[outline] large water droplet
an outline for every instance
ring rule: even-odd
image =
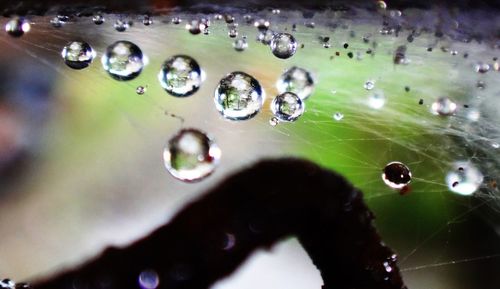
[[[297,43],[293,35],[286,33],[276,33],[273,37],[271,41],[270,46],[272,53],[277,57],[282,59],[286,59],[294,55],[297,49]]]
[[[144,289],[156,289],[158,286],[160,282],[158,274],[153,270],[145,270],[140,273],[140,274],[138,279],[140,287]]]
[[[303,100],[307,99],[312,93],[314,89],[314,80],[310,72],[302,68],[294,66],[287,70],[281,75],[276,84],[279,93],[290,92],[294,93],[300,97]]]
[[[237,39],[233,44],[233,46],[235,50],[240,52],[246,50],[248,47],[248,43],[246,39],[247,38],[240,38],[242,39]]]
[[[215,95],[214,99],[217,110],[227,119],[234,120],[245,120],[254,117],[260,110],[263,104],[265,96],[265,93],[258,81],[250,75],[246,73],[237,71],[239,72],[233,72],[221,79],[215,91]]]
[[[19,37],[30,30],[30,26],[29,22],[25,19],[20,17],[14,17],[6,23],[5,27],[5,31],[11,36],[15,37]]]
[[[95,57],[96,53],[88,43],[78,41],[74,41],[67,44],[63,49],[61,54],[63,58],[66,65],[74,69],[82,69],[88,67],[92,62]]]
[[[407,166],[400,162],[389,162],[385,167],[383,171],[382,178],[385,184],[391,188],[396,189],[402,189],[408,185],[411,181],[412,176],[411,172]]]
[[[464,161],[459,161],[452,164],[452,169],[446,176],[446,182],[448,187],[451,191],[461,195],[470,195],[474,193],[479,187],[483,181],[483,175],[475,166],[468,162]]]
[[[118,41],[107,47],[106,51],[101,60],[104,69],[116,80],[130,80],[136,78],[141,72],[145,64],[145,58],[140,48],[132,42],[126,41]]]
[[[281,121],[286,122],[291,122],[295,121],[303,114],[305,107],[302,100],[295,94],[290,92],[286,92],[279,95],[274,98],[271,104],[271,110],[276,117]]]
[[[166,60],[163,64],[159,74],[158,73],[158,78],[162,87],[171,95],[179,97],[185,97],[194,94],[199,88],[204,79],[202,70],[197,62],[191,57],[184,55],[177,55]]]
[[[213,173],[221,157],[221,151],[214,141],[204,133],[196,129],[183,129],[170,139],[164,150],[163,156],[165,166],[171,175],[178,179],[187,182],[193,182],[201,180]]]
[[[452,115],[456,112],[457,106],[457,104],[448,98],[446,97],[439,97],[431,106],[431,112],[436,115],[447,116]]]

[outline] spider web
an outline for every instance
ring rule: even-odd
[[[239,38],[246,36],[250,48],[242,52],[235,51],[224,20],[211,20],[210,35],[190,35],[184,27],[187,21],[204,15],[178,13],[183,23],[175,25],[170,22],[172,15],[154,17],[154,25],[143,26],[138,15],[105,15],[106,22],[98,27],[87,17],[72,19],[60,28],[51,27],[48,16],[31,18],[32,31],[18,40],[1,34],[0,45],[4,51],[0,61],[27,78],[46,75],[53,75],[48,121],[41,127],[39,140],[26,145],[33,154],[33,164],[0,204],[1,219],[0,228],[5,237],[0,241],[0,272],[21,280],[80,262],[110,244],[124,245],[153,229],[171,216],[184,204],[212,186],[230,172],[264,157],[299,156],[308,158],[339,172],[364,191],[366,200],[377,216],[376,224],[386,242],[399,253],[400,267],[410,288],[468,288],[479,285],[494,289],[500,282],[494,269],[500,263],[498,190],[495,185],[500,167],[497,147],[500,140],[497,71],[480,74],[473,67],[480,62],[493,64],[497,51],[487,42],[461,42],[451,37],[437,37],[419,21],[422,34],[410,43],[405,29],[397,36],[380,34],[382,17],[379,13],[360,12],[356,17],[337,12],[316,13],[314,18],[304,18],[300,12],[282,11],[279,15],[265,11],[250,14],[255,19],[262,17],[271,21],[271,30],[292,32],[292,23],[297,27],[293,34],[304,47],[286,61],[273,57],[268,47],[256,41],[257,30],[245,21],[241,13],[234,13],[238,23]],[[216,288],[274,287],[319,288],[321,279],[296,241],[288,240],[269,252],[258,253],[230,279],[217,284]],[[162,166],[161,153],[166,140],[181,127],[196,127],[214,136],[223,153],[222,162],[214,175],[197,184],[183,184],[168,175]],[[237,122],[224,121],[213,106],[213,92],[218,80],[231,71],[244,71],[257,78],[266,91],[267,99],[261,112],[252,120]],[[283,70],[294,65],[310,70],[316,80],[315,92],[306,102],[306,111],[298,121],[271,126],[269,102],[276,93],[275,82]],[[156,76],[162,62],[171,55],[183,53],[196,59],[208,75],[199,92],[189,98],[175,98],[166,94],[158,84]],[[149,63],[138,78],[127,82],[114,81],[102,69],[99,60],[107,45],[117,40],[129,40],[139,45],[149,58]],[[481,170],[485,180],[473,196],[458,196],[449,190],[445,177],[456,161],[466,161]],[[72,40],[88,41],[97,52],[97,57],[89,68],[77,72],[65,66],[60,56],[63,45]],[[412,170],[411,192],[403,196],[383,184],[380,171],[390,161],[402,161]],[[430,106],[439,96],[447,96],[458,104],[458,111],[448,118],[430,114]],[[399,45],[406,45],[407,64],[393,64],[393,53]],[[135,25],[120,34],[111,25],[119,18],[135,20]],[[385,104],[378,109],[370,105],[370,98],[376,93],[384,96]],[[376,83],[371,91],[362,87],[369,79]],[[135,93],[138,85],[148,88],[144,96]],[[325,48],[320,37],[330,37],[330,48]],[[419,14],[405,11],[405,20]],[[333,119],[335,112],[344,115],[341,120]],[[485,82],[485,88],[478,89],[478,81]]]

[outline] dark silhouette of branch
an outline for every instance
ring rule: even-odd
[[[214,282],[231,274],[258,248],[269,248],[285,237],[296,236],[311,258],[315,266],[320,270],[324,283],[323,288],[352,289],[398,289],[405,288],[396,264],[396,255],[384,245],[372,224],[373,215],[363,201],[361,192],[355,189],[340,175],[324,169],[308,161],[296,159],[263,160],[252,167],[231,176],[198,200],[188,205],[168,224],[161,227],[148,236],[123,249],[110,248],[96,259],[78,268],[68,271],[44,281],[33,283],[35,289],[139,289],[138,276],[145,269],[155,270],[159,277],[158,289],[208,289]]]

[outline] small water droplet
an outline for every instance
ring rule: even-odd
[[[376,5],[378,9],[380,9],[385,10],[387,7],[387,5],[385,1],[380,0],[376,2]]]
[[[82,69],[88,67],[92,62],[96,55],[95,51],[92,48],[87,42],[74,41],[67,44],[63,49],[61,53],[62,56],[66,65],[74,69]]]
[[[156,271],[152,270],[145,270],[140,273],[140,274],[138,278],[139,284],[141,288],[146,289],[156,289],[158,286],[160,282],[159,277]]]
[[[228,35],[231,38],[236,38],[238,36],[238,32],[236,28],[231,28],[230,30],[229,28]]]
[[[254,26],[261,32],[263,32],[267,31],[270,25],[270,22],[268,20],[264,19],[260,19],[254,22]]]
[[[136,88],[136,92],[138,95],[142,95],[146,93],[147,89],[147,87],[143,86],[139,86]]]
[[[274,98],[271,104],[271,110],[278,119],[283,122],[291,122],[295,121],[303,114],[305,107],[303,102],[300,97],[295,94],[291,92],[284,92]]]
[[[192,19],[187,25],[186,23],[186,28],[191,34],[195,35],[200,34],[202,31],[206,31],[210,25],[209,26],[209,21],[206,19]]]
[[[151,16],[147,15],[144,16],[142,21],[143,25],[148,26],[152,25],[153,24],[153,20]]]
[[[222,249],[226,251],[233,249],[236,244],[236,239],[235,235],[228,233],[225,234],[224,243]]]
[[[271,42],[274,36],[274,32],[271,30],[267,30],[263,32],[260,32],[257,37],[257,41],[259,41],[263,44],[265,45],[269,45]]]
[[[176,25],[180,24],[182,21],[183,20],[179,17],[176,16],[172,18],[171,22]]]
[[[145,57],[139,47],[133,43],[128,41],[118,41],[108,46],[101,60],[103,67],[108,73],[112,77],[117,80],[130,80],[136,78],[141,72],[146,62]]]
[[[10,36],[15,37],[20,37],[25,33],[29,32],[30,28],[30,24],[25,18],[19,17],[14,17],[6,23],[5,28],[5,30]]]
[[[411,182],[412,176],[410,169],[404,164],[400,162],[394,161],[396,162],[391,162],[386,165],[383,171],[382,178],[385,184],[391,188],[396,189],[402,189],[407,186]]]
[[[376,109],[380,109],[385,105],[386,99],[386,98],[383,92],[381,91],[376,91],[370,95],[368,99],[368,105],[373,108]]]
[[[279,124],[279,119],[277,117],[273,117],[269,120],[269,124],[274,127],[275,126]]]
[[[302,100],[306,99],[313,93],[315,82],[310,72],[302,68],[294,66],[285,71],[280,77],[277,82],[276,85],[279,93],[290,92],[294,93],[299,96]]]
[[[375,86],[375,80],[367,80],[364,84],[363,88],[364,87],[367,90],[372,90]]]
[[[158,76],[161,86],[170,94],[177,97],[186,97],[194,94],[200,87],[204,79],[204,74],[196,60],[186,55],[175,55],[164,62]]]
[[[478,82],[477,80],[476,86],[478,89],[483,90],[486,88],[486,83],[484,81],[480,80]]]
[[[183,129],[172,137],[169,141],[164,150],[163,156],[165,167],[171,175],[180,180],[187,182],[193,182],[201,180],[213,173],[220,160],[221,155],[221,151],[214,141],[203,132],[196,129]]]
[[[272,52],[277,58],[285,59],[289,58],[295,54],[297,47],[297,43],[293,35],[286,33],[276,33],[273,37],[271,41],[270,46]]]
[[[399,45],[394,53],[394,57],[393,60],[394,64],[408,64],[409,62],[409,61],[406,57],[406,52],[407,48],[405,45],[401,45],[400,47]]]
[[[261,110],[265,97],[265,93],[258,81],[250,75],[246,73],[237,71],[228,74],[228,75],[221,79],[215,91],[215,95],[214,99],[217,110],[227,119],[234,120],[244,120],[252,118]]]
[[[62,27],[65,22],[61,21],[58,16],[55,17],[50,20],[51,25],[56,28],[58,28]]]
[[[117,19],[113,26],[117,32],[123,32],[127,30],[130,26],[128,21],[125,21],[121,19]]]
[[[453,115],[456,111],[457,107],[457,104],[448,98],[446,97],[439,97],[431,106],[431,112],[436,115],[447,116]]]
[[[337,112],[333,114],[333,119],[337,121],[339,121],[343,119],[344,117],[344,115],[342,113],[338,112]]]
[[[242,39],[238,39],[233,42],[233,47],[235,50],[240,52],[246,50],[248,47],[248,43],[246,39],[247,38],[240,38]]]
[[[462,195],[470,195],[474,193],[479,187],[483,181],[483,176],[481,172],[473,165],[469,162],[465,161],[458,161],[452,164],[452,170],[447,174],[445,179],[449,189],[453,192]],[[459,170],[460,167],[463,170]]]
[[[479,73],[485,73],[489,71],[490,70],[490,66],[489,64],[480,62],[475,65],[475,71]]]
[[[99,25],[103,24],[105,22],[105,18],[102,15],[98,14],[93,16],[92,20],[94,24]]]

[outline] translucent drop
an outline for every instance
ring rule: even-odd
[[[175,55],[164,62],[158,76],[161,86],[170,94],[177,97],[185,97],[194,94],[199,88],[204,79],[202,70],[197,62],[191,57],[184,55]]]
[[[280,14],[280,9],[272,9],[272,14],[276,14],[274,15]]]
[[[315,82],[310,72],[302,68],[294,66],[285,71],[280,77],[277,82],[276,85],[279,93],[292,92],[299,96],[303,100],[307,99],[312,93],[314,89]]]
[[[173,17],[171,21],[173,24],[177,24],[176,25],[181,23],[182,21],[180,17]]]
[[[94,15],[92,19],[93,23],[97,25],[100,25],[104,23],[105,22],[105,18],[101,15],[97,14],[99,15]]]
[[[120,19],[118,19],[113,25],[116,31],[121,32],[122,32],[126,31],[129,27],[130,26],[128,21],[124,21]]]
[[[396,189],[402,189],[405,187],[411,182],[412,176],[411,172],[408,167],[404,164],[400,162],[391,162],[386,165],[383,171],[382,178],[385,184],[391,188]]]
[[[143,95],[147,90],[147,88],[143,86],[138,86],[136,89],[136,93],[139,95]]]
[[[489,71],[490,69],[490,65],[485,63],[477,63],[475,66],[475,71],[479,73],[485,73]]]
[[[270,46],[272,52],[277,58],[285,59],[289,58],[294,55],[297,49],[297,43],[293,35],[286,33],[276,33],[273,37],[271,41]]]
[[[470,163],[466,161],[459,161],[452,164],[453,169],[447,174],[445,179],[449,189],[453,192],[462,195],[470,195],[474,193],[479,187],[483,181],[483,175],[475,166]]]
[[[87,42],[74,41],[67,44],[63,49],[61,53],[62,56],[66,65],[74,69],[82,69],[88,67],[92,62],[96,55],[95,51],[92,48]]]
[[[18,17],[14,17],[6,23],[5,28],[5,30],[10,36],[15,37],[20,37],[25,33],[29,32],[30,28],[30,24],[29,23],[26,19]]]
[[[295,121],[303,114],[305,107],[302,100],[295,94],[290,92],[286,92],[279,95],[274,98],[271,104],[271,110],[275,116],[281,121],[286,122],[291,122]]]
[[[370,95],[368,101],[368,105],[372,108],[376,109],[380,109],[385,105],[386,99],[386,98],[383,92],[381,91],[376,91]]]
[[[270,25],[270,22],[268,20],[264,19],[260,19],[254,22],[254,26],[261,32],[263,32],[267,31]]]
[[[265,45],[269,45],[271,42],[274,36],[274,32],[271,30],[265,30],[267,31],[260,32],[257,37],[257,40],[263,44]]]
[[[364,85],[364,88],[367,90],[372,90],[375,86],[375,81],[373,80],[367,80]]]
[[[240,39],[238,39],[233,42],[233,47],[235,50],[240,52],[246,50],[248,47],[248,43],[246,39],[244,38]]]
[[[452,115],[456,112],[457,106],[457,104],[448,98],[446,97],[439,97],[431,106],[431,112],[436,115],[447,116]]]
[[[183,129],[171,138],[164,150],[163,156],[165,167],[171,175],[180,180],[187,182],[193,182],[201,180],[213,173],[221,157],[221,151],[214,141],[204,133],[196,129]]]
[[[130,80],[136,78],[141,72],[145,64],[145,58],[140,48],[132,42],[126,41],[118,41],[107,47],[106,51],[101,60],[104,69],[108,72],[110,76],[117,80]]]
[[[271,126],[275,126],[279,124],[279,119],[277,117],[273,117],[269,120],[269,123]]]
[[[160,281],[159,278],[158,274],[153,270],[145,270],[140,273],[140,274],[138,279],[140,287],[144,289],[156,289],[158,286]]]
[[[244,120],[252,118],[261,110],[265,97],[265,93],[258,81],[250,75],[246,73],[237,71],[229,74],[222,79],[220,81],[215,91],[215,95],[214,99],[217,110],[227,119],[234,120]]]
[[[225,235],[223,247],[222,249],[227,251],[233,249],[236,244],[236,239],[234,235],[229,233],[226,233]]]
[[[59,28],[63,26],[64,22],[59,19],[58,17],[55,17],[50,20],[51,25],[56,28]]]
[[[153,24],[153,20],[149,15],[145,15],[142,22],[144,24],[142,25],[148,26]]]
[[[338,112],[337,112],[333,114],[333,119],[336,119],[334,120],[339,121],[343,119],[344,115],[342,113]]]
[[[385,1],[378,1],[376,2],[377,8],[385,10],[387,7],[387,5]]]
[[[238,36],[238,32],[235,28],[231,28],[228,32],[228,36],[231,38],[236,38]]]
[[[189,32],[194,35],[200,34],[201,32],[206,30],[209,26],[209,21],[206,19],[193,19],[195,20],[191,20],[187,25],[186,23],[186,30],[187,28]]]

